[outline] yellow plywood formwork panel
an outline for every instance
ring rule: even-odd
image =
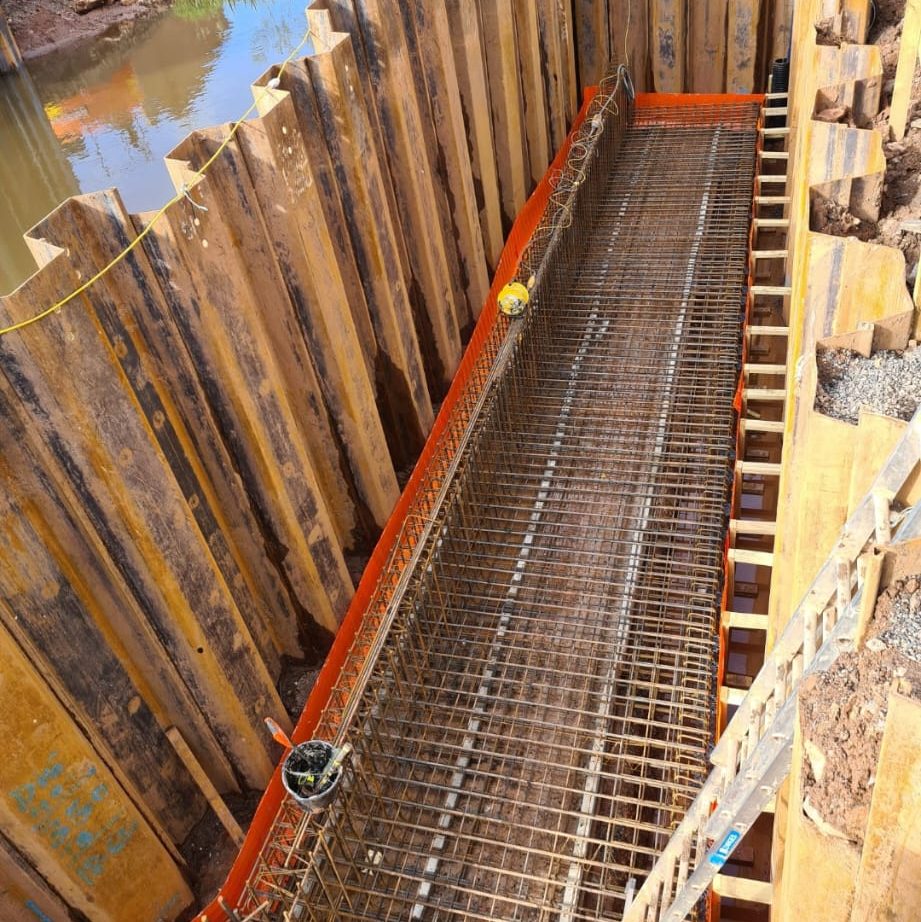
[[[921,904],[921,702],[893,691],[889,696],[888,709],[869,813],[866,835],[856,878],[856,894],[849,922],[916,922]]]
[[[105,765],[4,630],[0,631],[0,722],[7,752],[0,764],[0,822],[7,837],[41,875],[52,882],[63,898],[94,922],[171,919],[191,902],[192,895],[175,863]]]
[[[788,782],[789,808],[783,812],[786,829],[783,869],[779,881],[775,878],[775,898],[771,914],[772,922],[803,922],[807,920],[821,920],[825,922],[849,922],[853,884],[858,868],[859,850],[847,840],[823,834],[801,809],[803,797],[803,731],[797,715],[790,774]]]

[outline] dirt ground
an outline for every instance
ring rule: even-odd
[[[804,810],[823,832],[861,844],[864,838],[891,687],[897,682],[900,692],[921,698],[921,574],[896,583],[880,595],[865,646],[859,652],[845,654],[827,671],[805,681],[800,700],[805,751]]]
[[[110,0],[103,6],[80,15],[74,9],[74,0],[5,0],[3,8],[20,50],[24,58],[34,58],[71,44],[95,37],[115,26],[133,21],[168,6],[171,0]]]
[[[919,257],[919,234],[902,232],[902,222],[921,216],[921,68],[917,68],[913,81],[912,104],[909,113],[909,130],[904,139],[898,142],[889,140],[889,110],[900,46],[905,0],[880,0],[877,18],[867,40],[880,46],[883,62],[883,107],[872,123],[887,139],[884,145],[887,167],[878,222],[861,221],[845,208],[827,199],[818,199],[813,206],[813,230],[840,236],[853,236],[864,241],[900,248],[906,257],[908,285],[913,286]],[[817,117],[823,120],[854,124],[849,111],[836,109],[818,113]]]

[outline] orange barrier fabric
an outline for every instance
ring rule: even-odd
[[[385,567],[398,540],[404,521],[416,498],[435,450],[499,317],[497,299],[502,287],[514,278],[521,258],[545,212],[553,189],[553,177],[564,168],[573,141],[599,89],[592,87],[585,89],[583,104],[564,143],[538,185],[517,216],[502,252],[487,299],[448,393],[410,478],[385,527],[363,574],[351,603],[292,735],[295,744],[310,738],[330,697]],[[218,895],[196,918],[198,922],[217,922],[228,917],[218,900],[231,907],[237,906],[284,796],[280,761],[256,811],[244,842]],[[635,101],[638,108],[714,105],[763,100],[763,96],[638,94]]]
[[[513,279],[524,251],[543,216],[553,189],[552,177],[564,167],[574,138],[598,89],[586,88],[582,106],[564,143],[539,184],[518,214],[501,255],[488,296],[451,386],[411,476],[381,535],[292,736],[295,743],[309,739],[328,700],[379,580],[399,536],[403,522],[416,496],[433,452],[498,317],[497,299],[502,287]],[[219,895],[229,907],[236,905],[271,827],[284,793],[279,763],[257,809],[244,842]],[[215,922],[227,916],[215,898],[198,917],[199,922]]]

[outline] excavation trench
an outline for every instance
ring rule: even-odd
[[[316,733],[350,743],[355,749],[335,805],[310,819],[284,804],[249,882],[241,913],[256,919],[583,920],[620,918],[628,879],[646,874],[705,778],[716,709],[717,629],[734,446],[734,402],[740,370],[758,105],[742,101],[667,107],[634,106],[622,86],[596,103],[554,198],[561,202],[578,177],[569,219],[551,218],[537,237],[551,242],[530,254],[538,278],[527,314],[509,326],[470,405],[470,418],[442,475],[431,481],[432,508],[381,578],[389,593],[367,646],[356,645]]]

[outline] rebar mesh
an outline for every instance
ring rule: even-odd
[[[620,86],[597,101],[559,185],[558,206],[528,257],[537,281],[525,319],[496,325],[423,492],[315,735],[354,746],[340,796],[324,815],[307,819],[286,802],[250,881],[245,905],[255,918],[398,920],[591,920],[620,918],[628,877],[644,877],[702,783],[713,732],[718,613],[734,441],[734,397],[738,383],[758,110],[755,104],[637,110]]]

